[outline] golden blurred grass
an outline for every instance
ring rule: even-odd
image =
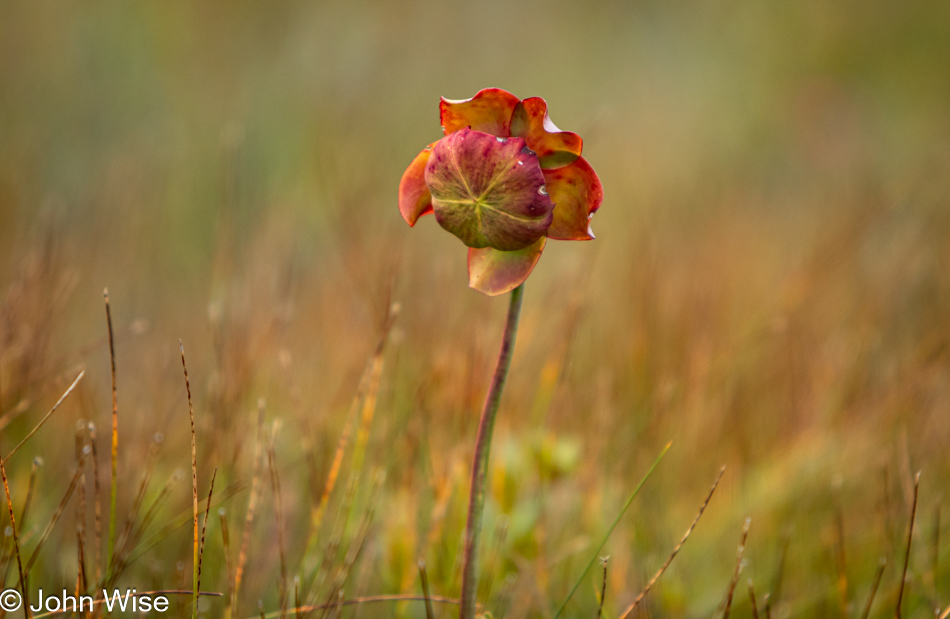
[[[3,430],[4,452],[25,435],[83,366],[88,374],[75,395],[8,466],[15,503],[24,500],[31,454],[45,459],[21,540],[30,550],[73,477],[74,420],[92,420],[99,426],[99,471],[105,471],[111,395],[101,291],[108,284],[116,320],[120,419],[120,518],[130,509],[154,433],[163,433],[151,498],[176,468],[190,467],[190,437],[176,338],[188,346],[197,417],[199,494],[216,468],[232,539],[240,539],[252,473],[259,397],[267,400],[265,428],[282,419],[275,442],[292,576],[322,569],[303,560],[305,541],[361,376],[392,301],[402,308],[389,343],[362,473],[356,478],[348,455],[316,538],[331,583],[371,506],[376,513],[345,586],[345,597],[420,591],[416,561],[424,557],[433,593],[455,596],[468,467],[479,409],[500,335],[505,304],[465,289],[464,249],[430,220],[408,230],[394,208],[399,174],[418,149],[438,136],[437,97],[463,98],[488,85],[546,98],[558,126],[579,132],[607,191],[592,243],[552,243],[528,284],[522,329],[494,449],[483,597],[498,617],[551,616],[635,483],[668,440],[674,446],[610,540],[606,617],[626,607],[675,545],[723,463],[728,472],[692,538],[644,604],[642,617],[710,616],[726,595],[742,522],[752,516],[744,572],[760,595],[771,591],[775,616],[860,616],[880,556],[889,559],[871,617],[894,614],[914,471],[924,471],[904,616],[928,616],[950,602],[950,538],[939,516],[948,476],[950,269],[950,16],[939,2],[804,2],[792,4],[546,3],[217,2],[144,4],[44,2],[0,5],[0,410],[18,413]],[[191,489],[182,481],[144,540],[153,542],[123,577],[131,587],[190,586],[190,527],[160,528],[191,516]],[[273,499],[265,472],[237,617],[277,609],[280,572]],[[75,585],[75,513],[59,525],[34,567],[33,586]],[[210,522],[201,581],[222,592],[228,585],[220,532]],[[594,617],[601,575],[590,573],[568,608],[569,616]],[[362,606],[360,616],[425,616],[422,605]],[[751,616],[747,597],[738,594],[732,616]],[[375,470],[387,472],[378,500],[371,501]]]

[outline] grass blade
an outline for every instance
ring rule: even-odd
[[[654,575],[634,601],[621,615],[621,619],[627,617],[638,605],[659,579],[669,566],[682,548],[698,523],[708,505],[720,482],[725,471],[725,465],[720,470],[718,475],[692,523],[688,528],[678,544],[674,548],[670,555],[664,563]]]
[[[651,475],[670,448],[673,443],[668,443],[663,449],[630,495],[592,555],[585,568],[554,616],[554,619],[558,619],[562,614],[576,591],[588,573],[600,556],[600,553],[613,531],[619,523],[621,519],[634,500],[645,483]]]

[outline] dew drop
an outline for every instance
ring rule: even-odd
[[[548,195],[548,193],[545,186],[541,185],[538,190],[539,195]]]
[[[500,137],[496,137],[496,140],[500,143],[505,143],[507,140],[507,138]]]
[[[4,530],[4,534],[7,538],[8,537],[12,536],[13,532],[13,530],[11,526],[7,526]]]
[[[518,165],[523,165],[524,162],[521,160],[519,160],[518,163]]]

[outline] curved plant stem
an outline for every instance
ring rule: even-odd
[[[463,573],[462,578],[460,619],[474,619],[475,614],[478,579],[478,554],[485,498],[485,488],[493,429],[496,416],[509,369],[516,337],[524,289],[524,283],[512,290],[506,324],[496,367],[486,399],[479,424],[472,470],[471,484],[465,540]]]

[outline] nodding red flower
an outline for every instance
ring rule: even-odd
[[[603,201],[603,188],[594,170],[581,155],[582,139],[575,133],[560,131],[548,117],[546,102],[538,96],[522,100],[502,89],[490,88],[481,90],[471,99],[454,101],[443,98],[440,103],[441,123],[445,137],[428,145],[405,170],[399,186],[399,212],[411,227],[423,215],[433,212],[438,223],[469,247],[468,264],[469,286],[492,297],[515,289],[530,275],[548,240],[590,240],[594,238],[588,222]]]

